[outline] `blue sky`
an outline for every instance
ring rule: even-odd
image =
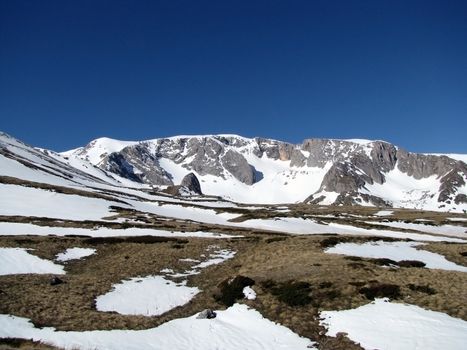
[[[467,1],[377,1],[285,1],[116,1],[46,1],[0,0],[0,129],[33,145],[59,150],[74,148],[102,136],[128,140],[138,140],[183,134],[235,133],[249,137],[262,136],[298,143],[309,137],[383,139],[415,152],[448,152],[467,153]]]

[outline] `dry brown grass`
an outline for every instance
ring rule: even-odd
[[[192,303],[172,311],[166,315],[160,317],[124,316],[114,313],[97,312],[94,308],[94,301],[96,297],[109,291],[113,284],[132,277],[158,274],[161,269],[166,268],[183,271],[189,267],[178,259],[190,257],[198,258],[205,253],[208,246],[215,244],[226,249],[233,244],[226,240],[193,239],[184,244],[172,241],[148,244],[142,243],[110,243],[97,245],[98,253],[83,260],[66,263],[67,275],[61,277],[66,283],[56,286],[49,285],[51,275],[16,275],[0,276],[0,313],[9,313],[24,317],[31,318],[36,325],[53,326],[63,330],[109,329],[120,328],[142,329],[156,326],[172,318],[186,316],[202,309],[202,298],[195,298]],[[86,247],[90,246],[82,244],[83,238],[48,238],[42,237],[26,238],[20,237],[12,238],[1,239],[1,246],[20,246],[36,249],[31,252],[43,258],[51,259],[58,253],[69,247],[79,246]],[[207,292],[213,288],[210,284],[202,280],[195,284]],[[222,272],[219,276],[219,283],[230,263],[226,263],[221,268]],[[242,242],[235,242],[236,249],[241,248]],[[203,276],[196,276],[198,280]]]
[[[49,285],[50,275],[18,275],[0,276],[0,312],[30,318],[37,326],[53,326],[61,330],[120,329],[144,329],[157,326],[172,319],[191,315],[206,308],[219,309],[225,308],[214,299],[219,285],[229,277],[240,275],[255,279],[256,300],[242,301],[258,310],[266,317],[284,325],[301,335],[320,342],[319,349],[362,349],[343,336],[332,338],[323,336],[324,330],[319,324],[319,312],[323,310],[342,310],[358,307],[369,302],[360,289],[384,283],[400,287],[400,302],[405,302],[467,320],[467,273],[417,268],[389,268],[380,266],[370,259],[352,258],[324,253],[323,249],[330,240],[360,242],[381,238],[330,235],[290,236],[254,230],[173,220],[144,215],[145,225],[158,225],[170,230],[205,231],[244,234],[245,238],[225,239],[202,239],[198,238],[178,239],[145,238],[131,239],[92,239],[81,237],[0,236],[0,246],[33,248],[32,253],[47,259],[53,259],[57,253],[71,247],[94,247],[98,253],[82,260],[67,262],[66,267],[67,274],[61,277],[66,283],[56,286]],[[208,267],[199,274],[188,277],[188,285],[198,287],[203,291],[189,303],[157,317],[129,316],[95,310],[94,301],[96,297],[109,291],[112,285],[126,278],[159,274],[161,269],[170,268],[180,273],[191,267],[182,258],[200,258],[211,245],[236,251],[236,256],[222,264]],[[293,307],[268,286],[267,280],[281,286],[297,282],[308,282],[310,302]],[[316,215],[346,215],[350,213],[361,215],[377,212],[374,208],[327,208],[293,205],[294,214],[309,217]],[[422,248],[445,255],[450,260],[465,266],[467,257],[460,254],[467,251],[467,244],[430,243]],[[117,209],[117,215],[142,222],[142,213]],[[260,211],[259,216],[277,215]],[[434,219],[438,214],[425,214]],[[401,215],[411,216],[404,211]]]
[[[0,350],[10,350],[23,349],[46,350],[50,350],[57,349],[56,347],[50,346],[49,345],[38,342],[36,342],[29,340],[14,338],[8,338],[6,339],[0,339]]]
[[[421,249],[426,250],[443,255],[446,259],[460,265],[467,266],[467,244],[458,244],[436,243],[430,243],[421,247]]]

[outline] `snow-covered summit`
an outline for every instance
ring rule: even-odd
[[[40,167],[47,164],[45,172],[58,168],[56,176],[64,172],[83,183],[98,181],[117,186],[136,187],[149,186],[162,188],[179,184],[187,174],[192,173],[199,180],[203,194],[221,196],[230,200],[248,203],[275,203],[306,202],[314,204],[375,205],[437,210],[467,211],[467,166],[462,157],[410,153],[387,142],[366,140],[306,139],[301,145],[263,138],[249,138],[228,134],[213,135],[179,136],[141,141],[121,141],[108,138],[100,138],[92,141],[86,146],[62,153],[32,148],[5,134],[0,134],[0,142],[5,172],[14,175],[12,160],[20,156]]]
[[[204,193],[223,196],[236,201],[271,203],[305,201],[324,204],[352,204],[411,207],[447,210],[464,210],[467,205],[465,181],[467,171],[465,163],[452,158],[411,153],[384,141],[360,139],[339,140],[335,139],[305,139],[302,144],[295,144],[264,138],[250,138],[229,134],[213,135],[185,135],[134,142],[100,139],[93,141],[83,148],[67,153],[89,161],[100,168],[132,181],[159,186],[177,185],[187,173],[192,172],[200,179]]]
[[[105,137],[101,137],[92,141],[86,146],[64,152],[60,153],[65,156],[75,155],[88,161],[95,165],[99,164],[103,157],[112,153],[121,151],[123,148],[137,144],[139,142],[131,141],[122,141]]]

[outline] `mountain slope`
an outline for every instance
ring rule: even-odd
[[[75,155],[60,154],[53,151],[33,147],[22,142],[7,134],[0,132],[0,176],[6,176],[19,179],[24,180],[53,185],[80,188],[85,188],[92,187],[100,189],[112,189],[125,187],[140,188],[149,187],[140,183],[130,181],[125,178],[120,178],[117,174],[110,173]]]
[[[309,139],[298,145],[274,140],[259,138],[250,139],[234,135],[210,135],[205,136],[183,136],[136,142],[119,141],[105,138],[95,140],[86,146],[62,154],[88,161],[103,170],[134,182],[161,187],[178,184],[187,173],[192,172],[199,178],[204,193],[223,196],[234,201],[252,203],[279,203],[304,201],[315,204],[333,204],[390,206],[437,210],[463,211],[467,209],[467,164],[444,155],[413,154],[384,141],[354,140]]]
[[[31,147],[6,134],[0,133],[0,163],[2,171],[0,175],[52,185],[122,191],[157,188],[162,190],[168,186],[178,185],[188,173],[194,173],[198,179],[204,194],[219,196],[238,202],[267,204],[304,202],[318,204],[368,205],[462,212],[467,209],[467,165],[462,161],[443,155],[417,154],[408,152],[384,141],[309,139],[298,145],[267,139],[258,138],[250,139],[234,135],[183,136],[137,142],[120,141],[104,138],[95,140],[84,147],[61,153]]]

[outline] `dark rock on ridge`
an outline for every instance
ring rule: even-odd
[[[418,180],[434,176],[439,180],[439,187],[426,196],[436,194],[438,203],[466,203],[466,195],[459,192],[467,177],[467,164],[445,156],[428,155],[411,153],[384,141],[309,139],[298,145],[262,138],[247,139],[242,137],[229,135],[210,136],[175,137],[142,142],[126,147],[119,152],[104,155],[98,166],[103,169],[134,181],[159,186],[174,186],[172,176],[161,165],[162,159],[169,160],[200,176],[210,175],[219,178],[219,182],[231,177],[247,185],[252,185],[262,179],[262,175],[248,161],[247,155],[251,154],[264,159],[290,161],[290,168],[305,170],[309,167],[327,169],[317,192],[311,193],[305,202],[318,204],[327,198],[322,192],[337,192],[338,196],[333,204],[359,204],[363,201],[379,206],[388,206],[392,204],[368,191],[370,185],[385,183],[387,174],[392,171],[399,171]],[[311,191],[303,187],[303,191]]]
[[[189,173],[182,179],[181,186],[186,188],[190,191],[195,193],[199,195],[203,195],[202,194],[201,186],[195,174],[191,173]]]

